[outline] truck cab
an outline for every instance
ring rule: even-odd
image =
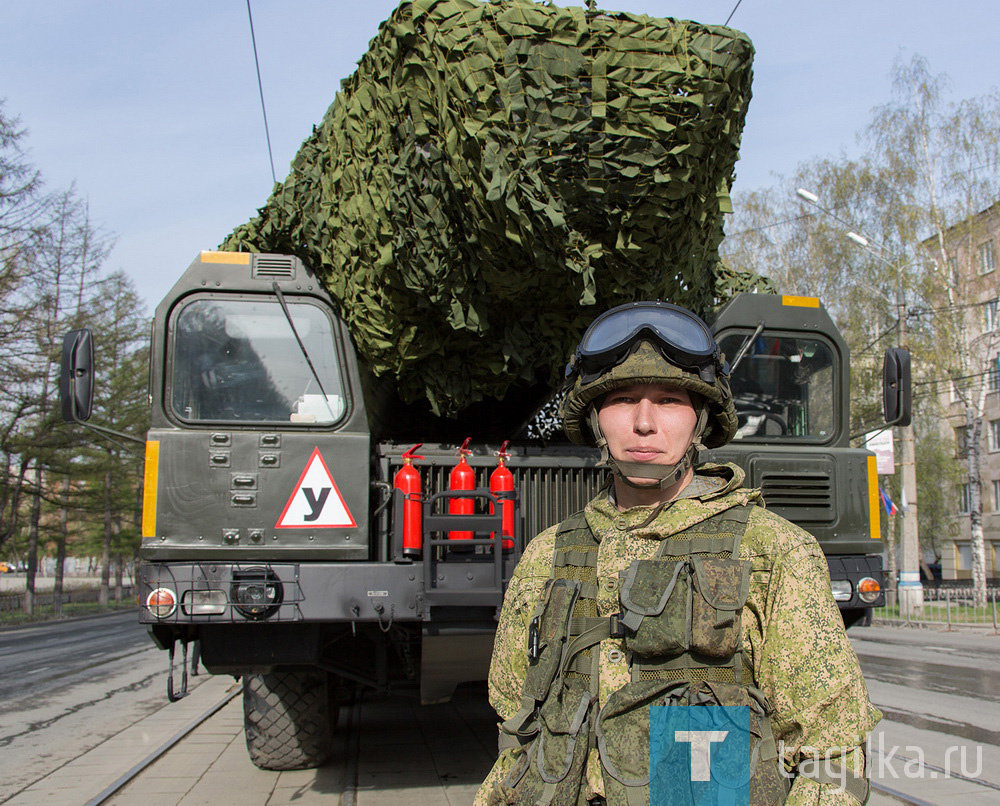
[[[850,357],[848,347],[832,319],[815,297],[739,294],[719,311],[711,325],[721,348],[734,364],[730,382],[739,424],[736,437],[729,445],[711,452],[712,460],[735,462],[747,472],[747,485],[760,488],[768,508],[815,535],[828,558],[833,592],[847,624],[859,621],[884,601],[881,589],[884,542],[881,537],[880,508],[875,458],[869,451],[850,447]]]

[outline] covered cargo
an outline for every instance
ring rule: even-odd
[[[293,163],[291,173],[254,218],[231,233],[223,249],[294,253],[315,270],[335,300],[371,376],[367,395],[381,434],[419,435],[431,418],[461,416],[452,429],[458,439],[470,419],[508,437],[558,385],[567,356],[587,323],[602,309],[638,298],[664,298],[701,311],[752,281],[721,270],[717,252],[750,91],[753,48],[747,36],[729,28],[647,16],[542,5],[528,0],[419,0],[402,3],[386,22]]]

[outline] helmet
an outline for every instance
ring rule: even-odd
[[[637,302],[618,306],[598,316],[586,331],[567,368],[567,391],[560,408],[564,431],[573,443],[601,447],[603,459],[621,479],[628,481],[621,471],[621,463],[611,458],[597,420],[597,403],[610,391],[635,384],[660,383],[689,390],[699,416],[694,443],[682,462],[675,466],[627,463],[630,477],[655,478],[663,488],[684,475],[697,449],[719,447],[729,442],[736,434],[737,420],[729,384],[729,366],[705,322],[687,309],[664,302]]]

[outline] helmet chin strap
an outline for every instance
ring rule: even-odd
[[[680,481],[692,466],[695,454],[703,448],[701,438],[707,424],[708,413],[706,404],[702,403],[698,408],[698,418],[692,443],[680,461],[674,464],[656,464],[618,460],[611,456],[607,443],[599,424],[597,406],[592,406],[589,413],[589,423],[594,435],[597,447],[602,451],[600,464],[609,466],[615,477],[628,486],[638,489],[654,489],[665,490]],[[636,483],[633,478],[647,479],[651,483]]]

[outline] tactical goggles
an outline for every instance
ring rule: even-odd
[[[649,341],[660,350],[668,361],[682,368],[697,372],[706,383],[715,381],[717,368],[722,370],[718,346],[711,332],[701,319],[686,309],[665,302],[634,302],[615,307],[597,317],[584,334],[567,374],[577,371],[586,379],[600,374],[623,361],[630,353],[635,344],[641,341]]]

